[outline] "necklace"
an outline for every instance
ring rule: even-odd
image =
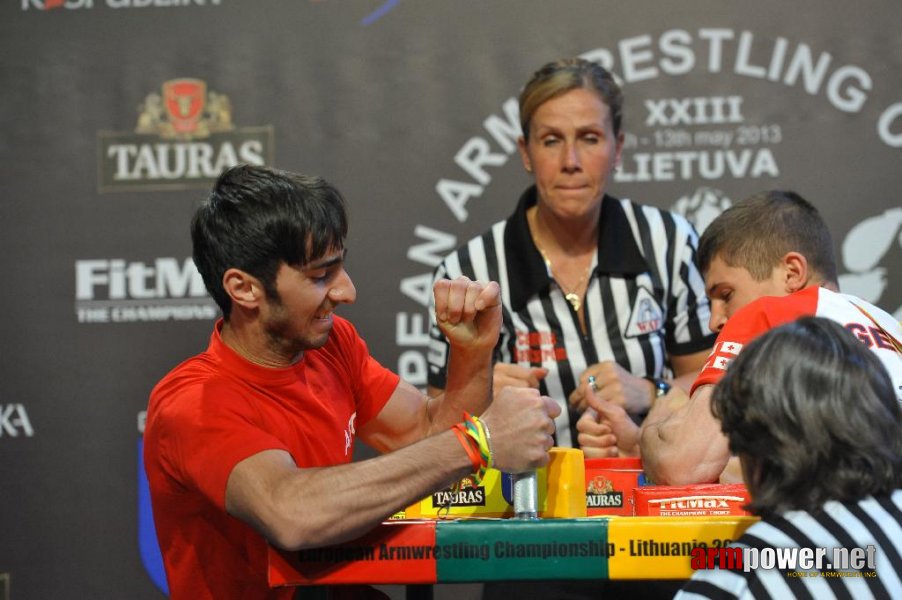
[[[579,313],[581,306],[582,298],[578,292],[588,276],[591,266],[587,268],[580,279],[572,288],[568,289],[559,279],[554,277],[551,260],[548,257],[543,248],[534,240],[546,266],[547,271],[550,278],[554,279],[565,293],[564,297],[570,304],[575,312]]]

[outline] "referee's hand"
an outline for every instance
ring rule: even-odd
[[[639,456],[640,429],[623,408],[596,395],[590,384],[587,383],[585,393],[589,406],[577,423],[578,441],[587,458],[622,456]]]
[[[654,394],[653,384],[644,378],[634,375],[613,361],[604,361],[589,366],[579,377],[579,384],[569,397],[570,404],[578,411],[583,411],[590,405],[585,391],[590,387],[597,397],[624,408],[629,413],[633,415],[641,414],[649,410]]]

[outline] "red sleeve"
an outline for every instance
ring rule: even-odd
[[[228,386],[209,382],[183,388],[178,401],[169,403],[167,413],[156,421],[160,457],[177,481],[191,482],[210,501],[224,511],[226,483],[235,465],[246,458],[268,449],[288,450],[284,443],[260,427],[251,408],[252,403],[236,401],[236,392]]]
[[[379,414],[399,384],[400,377],[383,366],[370,355],[366,344],[351,323],[338,317],[334,317],[334,333],[347,359],[347,364],[351,373],[351,380],[357,404],[356,428],[362,428],[368,422]]]
[[[806,315],[815,314],[817,305],[818,287],[811,287],[786,297],[762,297],[750,303],[731,316],[721,331],[704,367],[692,386],[691,394],[700,386],[716,384],[725,373],[727,368],[746,345],[760,335],[773,328]]]

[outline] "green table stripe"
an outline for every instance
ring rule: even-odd
[[[436,542],[439,549],[436,572],[438,583],[453,582],[507,580],[606,579],[609,575],[608,560],[608,519],[556,519],[529,521],[510,520],[486,521],[470,520],[438,522],[436,526]]]

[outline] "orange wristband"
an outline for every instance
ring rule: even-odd
[[[478,471],[482,464],[482,459],[477,449],[473,447],[473,443],[470,441],[471,439],[463,430],[463,424],[455,424],[451,429],[455,434],[466,452],[469,459],[470,459],[474,473]]]

